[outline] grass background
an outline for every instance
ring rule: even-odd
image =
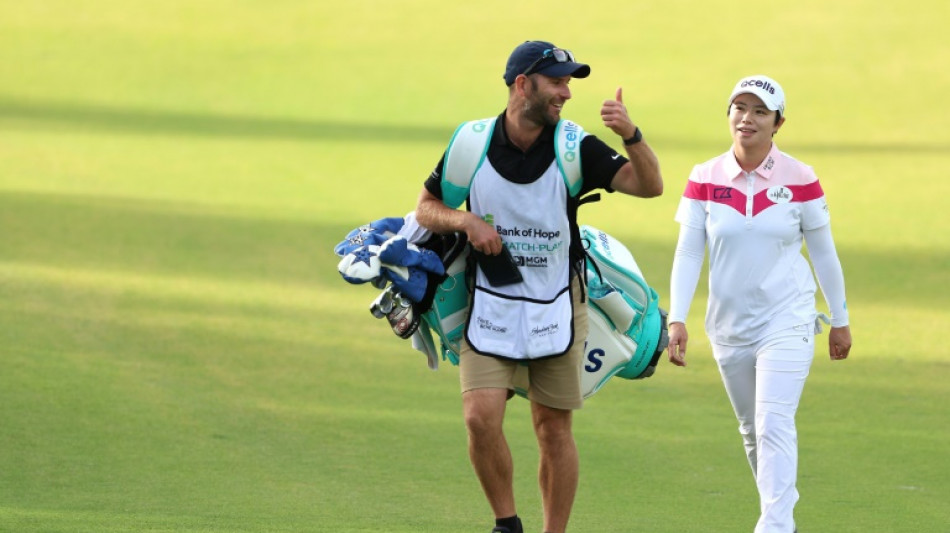
[[[506,95],[501,76],[509,50],[525,39],[546,39],[573,50],[594,72],[576,83],[565,114],[619,147],[597,118],[600,104],[623,85],[626,105],[661,160],[667,193],[651,201],[611,196],[580,215],[629,244],[649,280],[665,298],[676,232],[673,213],[690,167],[727,149],[726,97],[736,78],[761,71],[781,81],[789,98],[778,146],[814,166],[830,201],[836,240],[845,269],[855,345],[851,360],[833,364],[819,352],[800,408],[800,529],[809,532],[950,532],[947,404],[950,357],[943,336],[950,318],[949,131],[950,49],[945,33],[950,4],[933,0],[904,5],[858,0],[738,5],[720,0],[647,3],[436,2],[431,0],[324,2],[319,1],[0,1],[0,532],[487,531],[491,516],[467,460],[455,367],[429,372],[422,357],[365,312],[376,291],[345,284],[336,272],[332,246],[357,224],[407,212],[457,123],[501,112]],[[595,532],[751,531],[758,510],[732,413],[701,332],[702,286],[689,321],[694,346],[688,370],[665,365],[649,381],[609,383],[575,418],[583,475],[570,529]],[[534,444],[526,401],[510,404],[507,428],[515,459],[518,507],[532,531],[540,525]]]

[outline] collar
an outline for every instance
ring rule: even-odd
[[[514,150],[521,151],[521,149],[515,145],[509,140],[506,129],[505,121],[506,109],[496,118],[496,126],[494,130],[496,133],[493,137],[492,143],[507,147]],[[555,126],[545,125],[542,131],[536,140],[529,149],[528,151],[532,151],[539,146],[553,146],[555,130]]]
[[[773,142],[767,155],[757,168],[753,170],[755,174],[767,180],[769,180],[775,171],[780,157],[780,152],[775,143]],[[728,153],[724,163],[726,175],[731,177],[731,179],[735,179],[744,175],[744,172],[739,165],[734,153],[731,149]]]

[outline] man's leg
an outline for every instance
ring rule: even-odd
[[[528,397],[531,402],[533,423],[539,446],[539,483],[541,491],[544,517],[544,532],[561,533],[566,529],[578,485],[579,471],[579,455],[572,433],[572,420],[573,410],[582,408],[581,374],[588,329],[587,304],[580,301],[581,293],[579,281],[576,277],[572,282],[574,314],[573,320],[575,342],[563,356],[534,361],[529,364],[529,376],[530,382]]]
[[[578,485],[579,471],[579,458],[577,448],[572,433],[572,411],[547,407],[532,401],[532,415],[540,452],[539,479],[544,515],[544,531],[550,533],[563,533],[566,529]]]
[[[463,392],[463,408],[468,437],[470,459],[488,501],[497,519],[516,515],[513,487],[513,467],[511,454],[503,432],[503,423],[508,393],[508,389],[492,388],[481,388]]]

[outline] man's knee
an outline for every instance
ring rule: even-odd
[[[504,419],[505,403],[507,399],[507,391],[503,389],[476,389],[463,393],[463,406],[464,422],[470,433],[478,435],[492,434],[501,431]]]
[[[572,411],[547,407],[536,404],[534,407],[534,417],[533,417],[535,432],[540,443],[545,444],[556,445],[565,441],[572,439]]]

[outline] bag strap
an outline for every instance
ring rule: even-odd
[[[580,126],[570,120],[562,120],[557,123],[555,134],[555,144],[556,160],[565,181],[570,197],[577,197],[580,192],[582,184],[581,159],[580,144],[586,133]]]
[[[459,208],[466,200],[475,174],[485,159],[496,122],[497,117],[464,122],[456,129],[446,151],[443,164],[441,186],[443,203],[453,208]],[[580,126],[570,120],[560,120],[555,129],[555,153],[557,163],[571,198],[579,196],[583,181],[581,166],[580,143],[587,134]]]
[[[446,151],[443,164],[441,185],[443,202],[449,207],[457,208],[463,204],[467,198],[473,177],[487,155],[488,146],[494,129],[496,117],[471,121],[461,124],[456,130]]]

